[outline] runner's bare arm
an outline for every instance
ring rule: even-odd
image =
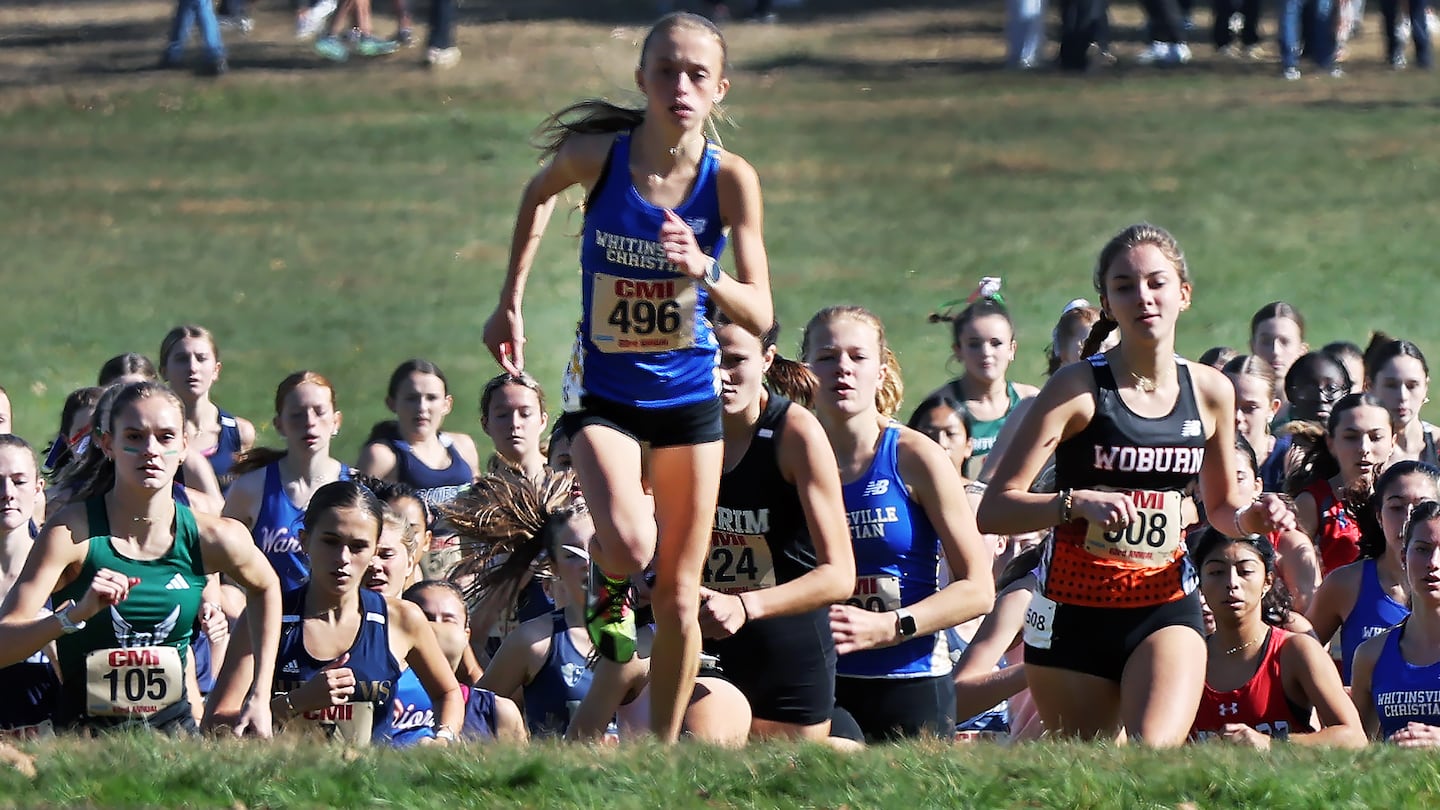
[[[523,192],[512,237],[507,274],[496,308],[485,325],[484,342],[503,369],[513,374],[523,370],[523,346],[524,338],[522,304],[528,276],[542,237],[555,206],[557,195],[575,184],[590,188],[598,177],[614,139],[613,135],[577,135],[568,139],[553,158],[529,182]]]
[[[39,618],[47,600],[53,592],[73,580],[83,560],[87,544],[75,542],[73,531],[85,532],[85,525],[74,526],[67,520],[76,519],[84,523],[83,506],[70,506],[64,508],[43,528],[23,566],[20,576],[0,607],[0,667],[18,663],[57,639],[63,632],[59,619],[49,615]],[[83,621],[92,617],[90,600],[83,600],[72,615],[75,621]]]
[[[750,164],[732,153],[727,153],[721,166],[717,187],[721,215],[729,230],[736,272],[733,278],[725,276],[709,290],[722,311],[734,322],[753,334],[759,335],[769,329],[774,320],[768,260],[763,240],[763,202],[758,174]]]

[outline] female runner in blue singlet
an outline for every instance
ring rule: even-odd
[[[585,598],[590,559],[588,549],[595,530],[588,514],[578,513],[569,517],[562,528],[545,533],[550,545],[542,552],[547,563],[543,572],[558,610],[523,622],[506,636],[477,685],[511,698],[522,706],[531,736],[563,737],[574,712],[590,688],[594,671],[586,664],[594,649],[585,626]]]
[[[386,404],[397,418],[375,424],[362,450],[357,469],[364,475],[409,485],[431,508],[449,500],[473,481],[481,467],[473,438],[466,434],[442,430],[443,423],[453,406],[446,377],[439,367],[425,360],[411,359],[396,368],[388,382]],[[436,535],[422,565],[428,576],[445,576],[459,555],[450,532],[432,523]]]
[[[415,604],[426,616],[440,648],[459,679],[465,710],[460,736],[463,741],[523,743],[529,739],[525,721],[514,701],[497,695],[492,691],[474,686],[463,661],[468,655],[470,642],[465,599],[460,588],[449,580],[424,580],[406,589],[404,599]],[[413,744],[433,734],[433,702],[411,668],[402,674],[396,693],[396,710],[391,743],[400,746]]]
[[[1331,641],[1338,631],[1342,679],[1347,686],[1352,683],[1355,652],[1363,642],[1400,623],[1409,613],[1409,596],[1405,575],[1403,530],[1413,508],[1423,502],[1440,498],[1440,469],[1414,461],[1401,461],[1390,466],[1377,479],[1374,493],[1364,510],[1356,516],[1361,529],[1360,560],[1336,569],[1322,582],[1307,613],[1316,637],[1323,643]]]
[[[495,471],[502,465],[519,471],[529,477],[543,476],[547,460],[544,446],[545,434],[549,422],[545,407],[544,393],[538,382],[528,375],[515,376],[505,373],[492,378],[483,388],[480,399],[481,427],[495,446],[495,454],[486,465],[488,471]]]
[[[9,592],[19,578],[38,531],[33,519],[38,499],[43,491],[43,480],[39,475],[33,449],[21,438],[8,434],[0,435],[0,533],[0,601]],[[25,660],[0,669],[0,694],[6,697],[0,704],[0,739],[45,736],[53,733],[53,720],[60,689],[52,648],[37,652]]]
[[[386,507],[370,492],[353,481],[335,481],[316,490],[306,509],[301,544],[311,563],[310,580],[282,595],[283,617],[280,637],[275,649],[256,649],[245,634],[235,639],[206,711],[207,724],[225,723],[236,711],[241,693],[251,689],[250,660],[274,654],[274,682],[264,684],[274,718],[278,724],[315,728],[355,745],[384,740],[389,736],[396,685],[405,667],[413,667],[436,707],[433,731],[438,740],[456,741],[464,715],[460,690],[423,613],[412,604],[362,588],[362,579],[377,549]]]
[[[955,702],[951,660],[943,631],[989,611],[994,597],[990,563],[959,476],[948,456],[935,442],[891,419],[903,393],[898,361],[887,345],[879,318],[861,307],[832,307],[815,314],[805,329],[801,353],[817,378],[816,411],[838,461],[857,574],[854,592],[848,602],[830,607],[830,622],[837,653],[836,704],[851,715],[868,740],[933,735],[953,737]],[[942,563],[949,568],[950,583],[941,588],[938,571]]]
[[[206,328],[195,325],[182,325],[171,330],[162,341],[159,356],[161,375],[186,405],[187,427],[191,432],[190,441],[194,452],[209,460],[223,493],[232,479],[231,470],[238,455],[249,450],[254,445],[255,431],[253,424],[218,407],[210,398],[211,389],[220,377],[221,365],[218,347],[212,333]]]
[[[457,586],[445,579],[414,582],[427,524],[423,502],[404,484],[363,479],[358,482],[369,488],[386,506],[379,543],[363,578],[363,587],[392,599],[402,598],[417,605],[426,616],[440,649],[461,687],[466,714],[459,734],[462,739],[518,741],[527,738],[519,710],[513,702],[468,686],[480,677],[469,649],[469,625],[463,595]],[[383,734],[388,743],[402,748],[434,738],[434,704],[414,668],[407,668],[395,684],[391,725]],[[421,589],[425,582],[434,587]]]
[[[706,139],[706,125],[730,86],[725,38],[709,20],[686,12],[663,17],[645,37],[635,78],[647,101],[643,109],[625,109],[600,101],[584,101],[551,117],[546,164],[526,187],[517,220],[507,276],[498,305],[485,327],[485,343],[507,372],[519,375],[524,365],[522,298],[540,238],[561,192],[577,184],[588,191],[581,250],[582,318],[564,389],[564,425],[572,440],[572,462],[595,519],[597,536],[593,554],[602,573],[591,613],[591,634],[603,656],[625,661],[634,655],[635,629],[627,577],[656,558],[653,726],[661,740],[675,740],[700,659],[699,587],[723,455],[716,377],[716,343],[704,311],[711,297],[730,318],[752,333],[761,333],[773,322],[758,177],[749,163]],[[728,236],[735,249],[735,276],[722,272],[718,260]],[[642,483],[642,459],[654,494],[651,502]]]
[[[1354,654],[1352,696],[1369,737],[1405,747],[1422,748],[1440,747],[1440,664],[1440,502],[1426,500],[1413,508],[1403,532],[1403,556],[1406,585],[1410,594],[1411,614],[1396,626],[1364,642]]]
[[[332,384],[314,371],[300,371],[286,377],[276,389],[274,426],[287,445],[284,450],[261,448],[244,453],[232,469],[236,476],[227,494],[223,514],[244,524],[279,575],[284,590],[292,590],[309,577],[309,564],[300,547],[299,533],[303,527],[303,515],[312,494],[326,483],[350,478],[350,468],[330,456],[330,443],[341,427],[342,415],[337,408]],[[227,600],[236,616],[243,605]]]
[[[439,367],[425,360],[413,359],[403,363],[393,372],[387,387],[386,405],[396,415],[396,419],[376,424],[363,449],[357,469],[363,474],[384,480],[398,481],[412,487],[432,506],[450,499],[473,480],[480,465],[474,440],[466,434],[442,430],[444,419],[454,405],[448,390],[448,381]]]

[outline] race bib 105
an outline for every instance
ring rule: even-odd
[[[184,697],[183,667],[179,651],[175,647],[160,646],[97,650],[86,656],[86,676],[87,713],[92,716],[150,716],[176,703]]]

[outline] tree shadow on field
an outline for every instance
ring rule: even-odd
[[[56,0],[0,0],[0,10],[19,10],[26,9],[51,10],[61,6],[62,4]],[[63,0],[64,7],[69,8],[92,6],[112,6],[117,5],[117,0]]]
[[[459,12],[466,23],[540,21],[564,19],[617,24],[646,24],[670,10],[702,11],[710,7],[699,0],[461,0]],[[777,9],[784,20],[798,22],[846,19],[859,15],[903,11],[939,11],[969,8],[988,8],[994,6],[994,0],[801,0],[801,5]],[[754,0],[724,0],[733,14],[740,15],[750,10]]]
[[[1003,22],[997,16],[992,18],[961,21],[930,22],[913,28],[900,30],[846,30],[832,35],[838,40],[863,40],[867,41],[892,40],[903,43],[915,38],[959,37],[974,36],[1002,36],[1004,32]]]
[[[1308,108],[1366,115],[1379,112],[1414,109],[1440,109],[1440,98],[1418,99],[1393,99],[1371,100],[1328,98],[1306,102],[1303,106]],[[1347,69],[1347,73],[1354,72]]]
[[[119,23],[40,25],[24,25],[0,35],[0,47],[7,49],[40,49],[83,44],[124,43],[152,40],[156,37],[156,27],[153,21],[132,21]]]
[[[862,60],[838,58],[808,54],[790,53],[742,64],[741,69],[760,73],[779,70],[796,70],[820,72],[829,77],[852,81],[882,81],[901,80],[918,73],[943,75],[994,72],[1003,71],[1003,65],[998,60],[977,58],[894,60]]]

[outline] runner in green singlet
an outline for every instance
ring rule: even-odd
[[[0,607],[0,667],[22,659],[55,641],[64,683],[56,725],[90,731],[124,725],[142,725],[174,733],[194,732],[195,724],[184,683],[190,641],[207,573],[225,572],[246,591],[251,607],[250,634],[277,644],[281,619],[278,580],[264,557],[238,522],[193,512],[174,498],[174,477],[186,454],[183,405],[169,389],[153,381],[121,385],[102,399],[97,409],[97,432],[86,455],[69,468],[64,489],[75,494],[43,530],[15,586]],[[270,736],[269,696],[263,690],[250,698],[235,731]],[[256,661],[255,670],[268,684],[274,664],[274,655]],[[61,609],[36,620],[51,595]]]

